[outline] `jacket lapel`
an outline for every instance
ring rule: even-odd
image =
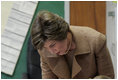
[[[45,58],[47,62],[47,63],[52,71],[53,71],[56,76],[58,76],[58,78],[61,78],[66,79],[70,78],[70,72],[69,67],[64,57],[65,56],[57,56],[59,55],[49,53],[46,49],[42,48],[44,49],[41,51],[39,49],[38,53],[39,52],[41,56],[45,57]]]
[[[72,78],[75,78],[73,77],[81,71],[81,67],[80,66],[77,62],[74,56],[73,60],[72,71]]]
[[[60,56],[62,57],[56,57],[58,58],[54,57],[52,58],[48,57],[48,62],[50,67],[57,77],[58,76],[60,78],[65,79],[69,79],[70,77],[70,73],[68,65],[64,57],[65,56]]]
[[[71,77],[73,78],[82,70],[81,65],[80,66],[76,59],[77,56],[79,56],[90,53],[90,47],[86,36],[83,36],[82,31],[76,31],[76,27],[70,27],[73,34],[73,38],[76,44],[76,49],[74,53],[73,63],[72,68],[72,76]]]

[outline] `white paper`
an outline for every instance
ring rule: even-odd
[[[36,4],[31,2],[25,1],[21,2],[23,1],[17,1],[13,6],[14,8],[22,12],[32,15],[34,14],[34,11],[36,7]]]
[[[19,56],[19,50],[14,49],[10,47],[3,45],[1,45],[1,52],[5,52],[15,56]]]
[[[8,53],[2,51],[3,54],[1,54],[1,58],[14,63],[14,65],[17,61],[18,56],[15,56]]]
[[[1,59],[1,71],[10,75],[13,74],[14,69],[15,65],[15,64],[10,62],[3,59]]]
[[[24,13],[19,12],[14,9],[12,9],[12,12],[10,17],[17,19],[24,22],[28,24],[30,24],[31,20],[32,20],[32,16],[29,15]]]
[[[16,20],[10,19],[9,17],[8,22],[5,28],[6,29],[12,32],[19,34],[23,36],[26,36],[27,31],[30,25],[20,22]]]
[[[6,23],[5,29],[2,35],[1,40],[1,71],[4,73],[11,75],[13,75],[14,70],[18,60],[20,53],[21,50],[26,36],[31,23],[31,21],[33,17],[36,7],[38,2],[36,1],[37,2],[30,1],[24,2],[26,1],[18,1],[20,2],[15,2],[13,5],[13,7],[11,11],[10,16],[8,18],[7,25]]]
[[[21,50],[22,46],[23,43],[17,40],[11,39],[6,37],[2,37],[1,41],[3,45],[4,44],[7,45],[16,49]]]
[[[23,43],[25,37],[21,36],[17,34],[15,34],[11,32],[5,30],[3,35],[1,36],[4,37],[9,38],[15,40],[19,41],[19,42]]]

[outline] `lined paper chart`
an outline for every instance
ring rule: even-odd
[[[26,35],[30,26],[30,24],[32,20],[34,13],[38,3],[38,1],[17,1],[16,3],[15,1],[11,10],[11,12],[9,16],[4,30],[1,37],[1,70],[2,72],[7,74],[9,75],[13,75],[15,68],[16,65],[21,51]]]

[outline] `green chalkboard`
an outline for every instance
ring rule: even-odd
[[[21,79],[22,78],[22,74],[26,72],[27,71],[26,68],[27,70],[26,66],[27,67],[26,63],[26,59],[27,55],[26,56],[27,52],[27,45],[28,39],[30,35],[30,31],[31,25],[30,26],[30,27],[27,34],[26,38],[24,42],[24,44],[21,51],[19,59],[17,63],[15,71],[13,75],[14,76],[10,76],[6,74],[2,73],[1,74],[1,78],[4,79]],[[36,16],[37,13],[42,10],[47,10],[51,12],[55,13],[63,17],[64,17],[64,1],[42,1],[38,2],[38,4],[33,18],[31,24],[32,24],[33,21]]]

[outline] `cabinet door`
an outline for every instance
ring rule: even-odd
[[[87,26],[97,30],[98,31],[104,34],[106,34],[106,2],[104,1],[70,1],[70,24],[72,25],[83,26]]]

